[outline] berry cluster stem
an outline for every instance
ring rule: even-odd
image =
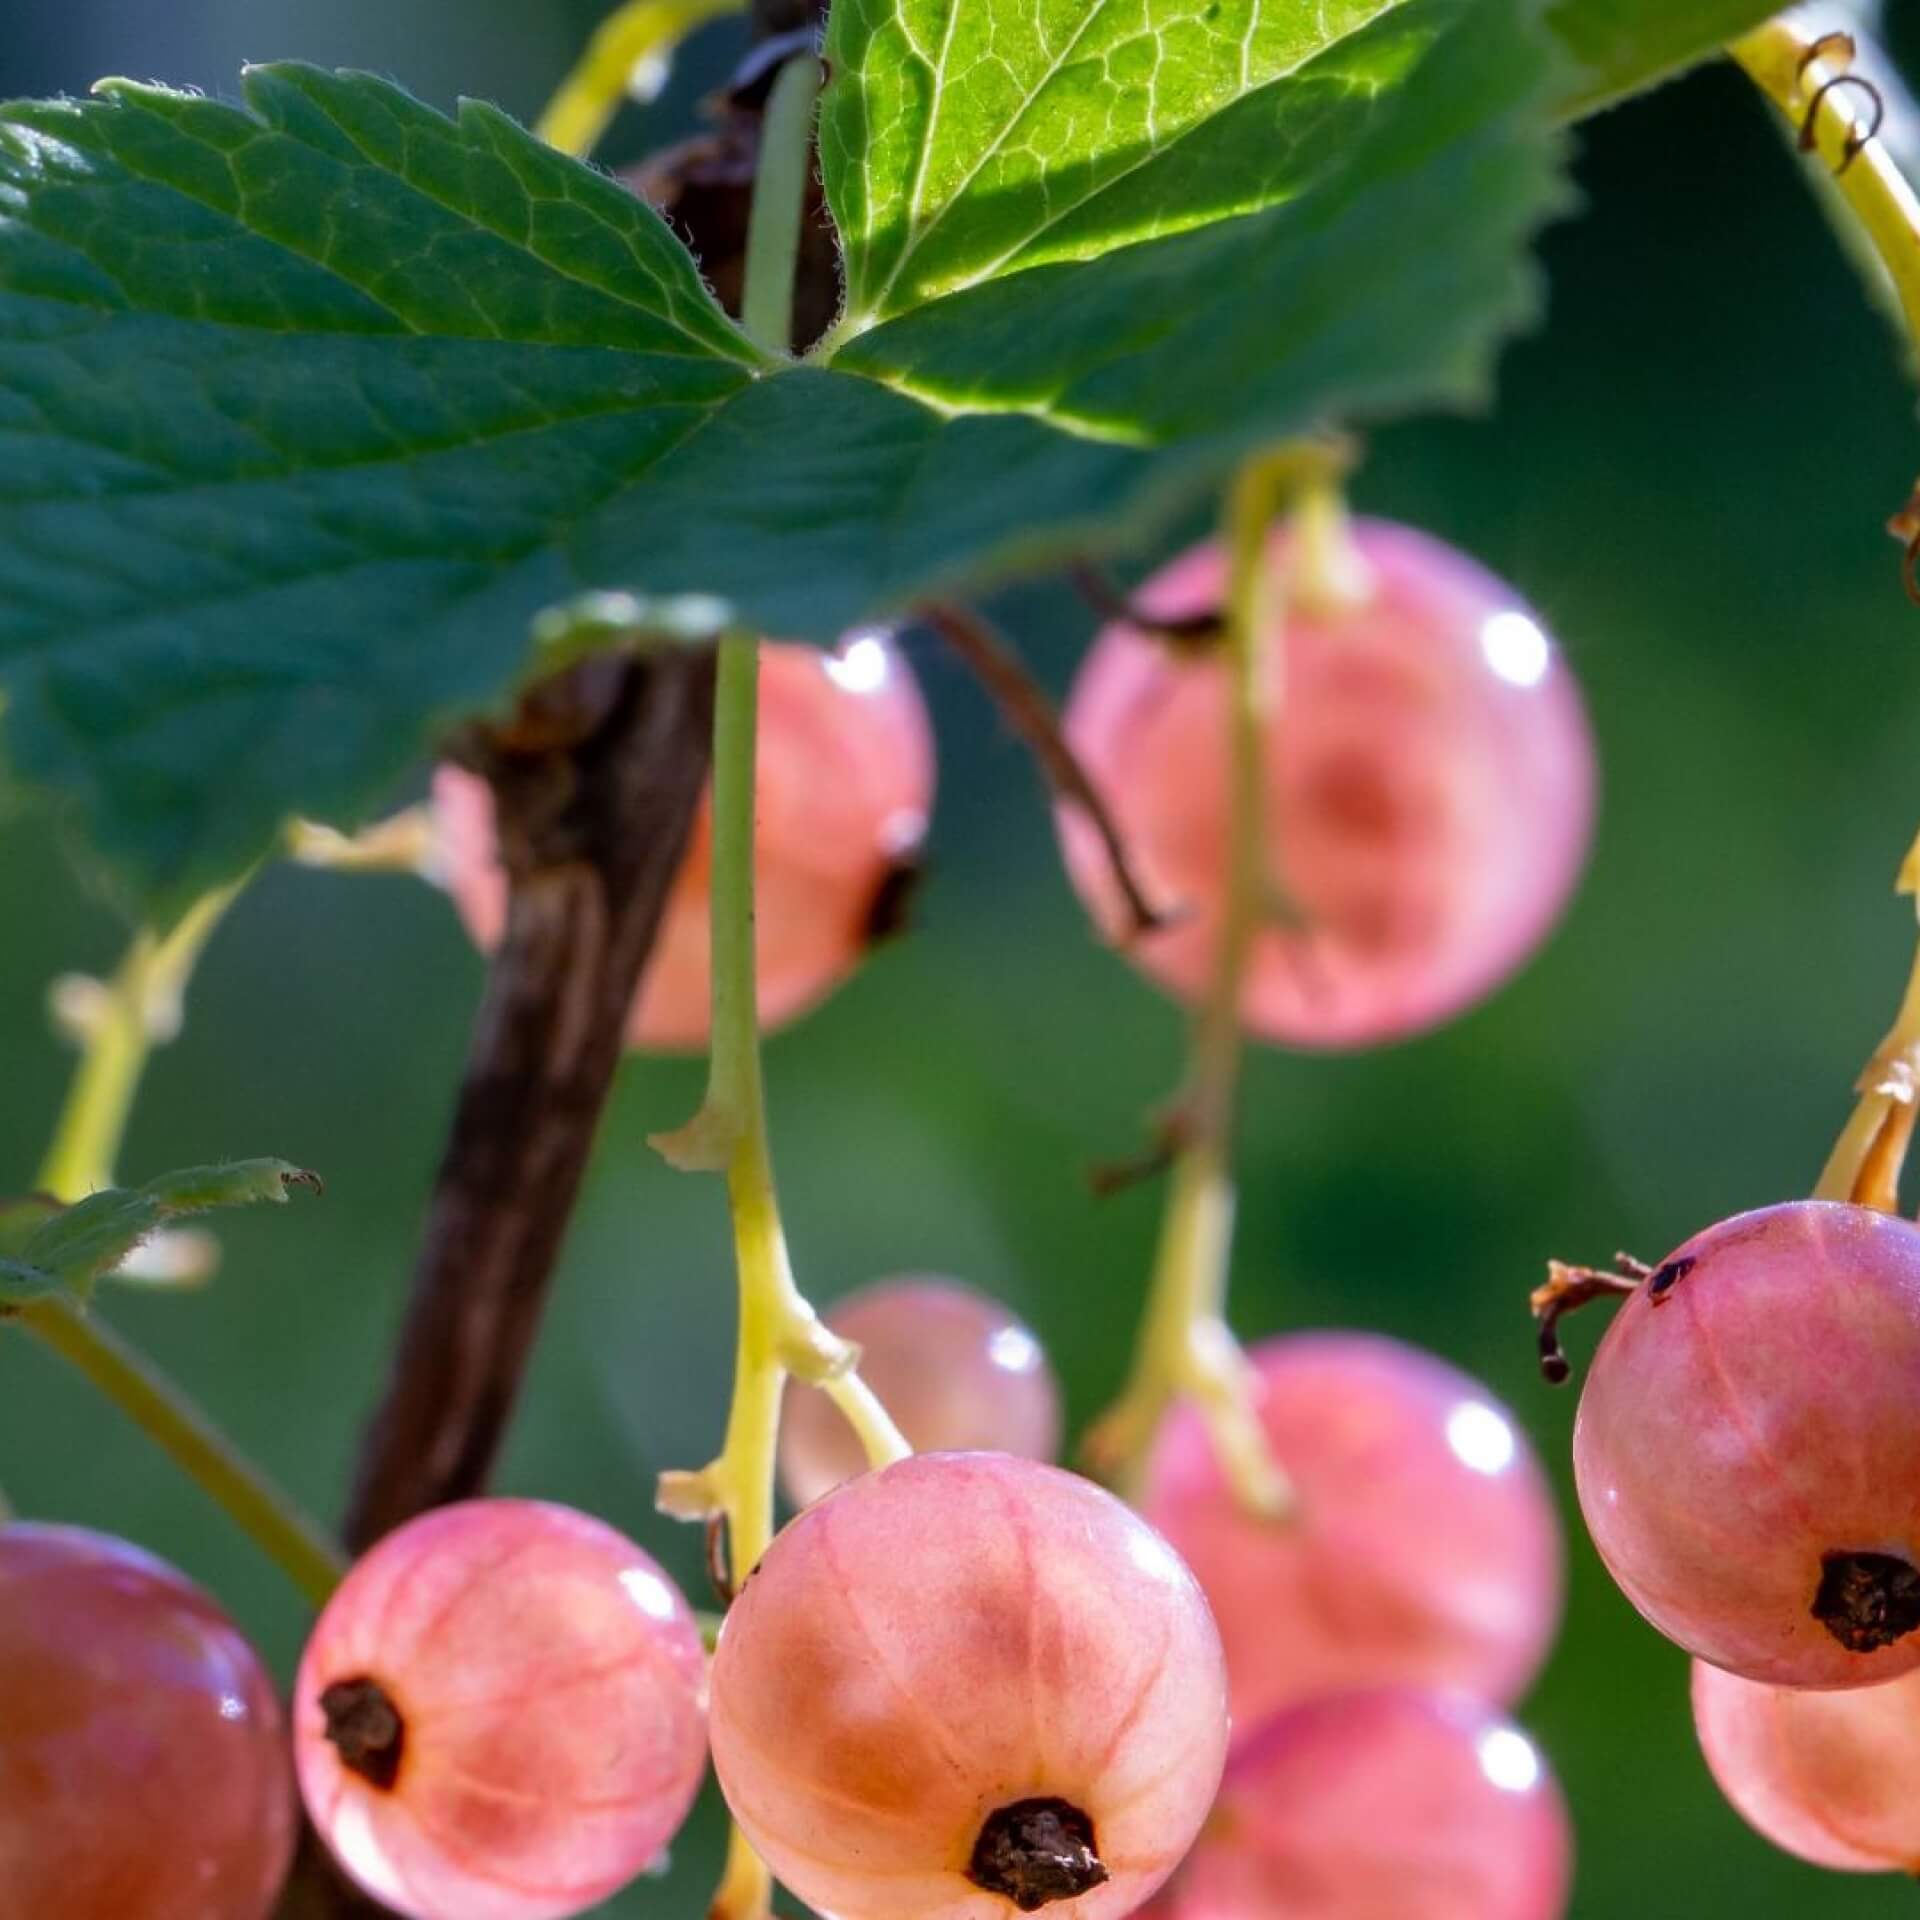
[[[662,1509],[687,1518],[717,1518],[725,1523],[729,1580],[737,1589],[773,1540],[775,1464],[782,1397],[789,1376],[823,1387],[852,1425],[872,1465],[883,1466],[911,1451],[879,1401],[854,1371],[858,1350],[828,1331],[795,1283],[780,1214],[768,1135],[758,1026],[754,934],[754,826],[759,642],[749,633],[733,632],[720,641],[713,766],[711,1049],[707,1095],[692,1123],[654,1143],[677,1167],[725,1173],[733,1224],[739,1288],[739,1318],[733,1395],[721,1454],[703,1470],[661,1476]],[[770,1912],[771,1878],[737,1828],[732,1835],[727,1873],[711,1907],[712,1920],[764,1920]]]
[[[329,1596],[344,1570],[339,1555],[324,1533],[221,1432],[185,1391],[110,1329],[65,1300],[47,1298],[22,1308],[15,1321],[67,1361],[118,1407],[202,1488],[317,1607]],[[83,1022],[81,1061],[36,1182],[43,1191],[68,1204],[109,1185],[132,1103],[154,1043],[177,1028],[181,1000],[197,957],[238,890],[237,886],[205,896],[169,934],[139,933],[117,975],[92,1001]]]
[[[1248,1509],[1274,1518],[1286,1514],[1292,1491],[1266,1440],[1254,1402],[1254,1379],[1225,1315],[1235,1205],[1232,1148],[1242,1046],[1240,1013],[1244,980],[1254,938],[1272,909],[1265,821],[1265,739],[1279,688],[1275,609],[1265,558],[1269,525],[1284,503],[1307,504],[1329,550],[1337,550],[1338,508],[1327,503],[1343,458],[1336,449],[1290,445],[1252,458],[1239,471],[1226,502],[1224,532],[1230,559],[1225,641],[1231,681],[1229,716],[1229,846],[1226,897],[1213,981],[1193,1028],[1186,1079],[1169,1124],[1174,1151],[1169,1198],[1132,1373],[1123,1394],[1087,1437],[1089,1458],[1124,1485],[1136,1482],[1161,1419],[1175,1398],[1189,1398],[1203,1418],[1228,1480]]]
[[[1816,1199],[1847,1201],[1894,1213],[1899,1208],[1899,1180],[1914,1127],[1920,1092],[1920,952],[1919,948],[1895,1023],[1876,1049],[1856,1083],[1858,1101],[1813,1191]],[[1920,841],[1917,837],[1904,860],[1895,887],[1900,894],[1920,895]]]
[[[634,91],[635,77],[652,63],[666,60],[681,40],[708,21],[743,10],[744,0],[629,0],[602,23],[573,69],[567,75],[537,122],[537,132],[547,143],[579,159],[593,152],[623,102]]]
[[[1920,201],[1882,142],[1861,130],[1856,116],[1863,103],[1858,89],[1845,83],[1854,40],[1850,34],[1815,35],[1791,15],[1781,15],[1729,44],[1728,52],[1798,131],[1801,146],[1824,162],[1839,200],[1851,211],[1862,237],[1885,268],[1916,343],[1920,343]]]

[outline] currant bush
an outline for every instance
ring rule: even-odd
[[[309,1815],[343,1867],[370,1893],[415,1920],[555,1920],[587,1910],[650,1865],[680,1828],[705,1772],[706,1657],[687,1602],[647,1554],[597,1519],[541,1502],[489,1498],[436,1510],[393,1532],[356,1565],[318,1621],[301,1663],[294,1694],[295,1759]]]
[[[1044,1461],[1057,1455],[1061,1431],[1059,1391],[1044,1351],[1030,1329],[1000,1303],[972,1289],[936,1277],[884,1281],[840,1300],[825,1317],[833,1332],[859,1346],[861,1375],[879,1396],[911,1446],[921,1452],[991,1450]],[[865,1457],[856,1436],[823,1391],[796,1383],[785,1398],[780,1446],[781,1471],[788,1496],[803,1506],[863,1469]]]
[[[292,1855],[296,1829],[283,1722],[272,1680],[235,1625],[208,1597],[175,1570],[127,1542],[73,1527],[18,1523],[0,1527],[0,1908],[10,1914],[74,1920],[261,1920],[272,1913]]]
[[[1397,1690],[1325,1697],[1291,1709],[1258,1728],[1236,1748],[1209,1823],[1171,1889],[1166,1920],[1486,1920],[1559,1920],[1566,1910],[1571,1878],[1571,1828],[1557,1787],[1533,1742],[1507,1721],[1461,1698]]]
[[[1394,1684],[1455,1688],[1505,1705],[1526,1691],[1552,1641],[1561,1604],[1562,1547],[1552,1499],[1532,1450],[1506,1410],[1479,1385],[1431,1355],[1373,1335],[1319,1333],[1270,1340],[1251,1351],[1259,1388],[1258,1412],[1276,1459],[1293,1484],[1297,1511],[1278,1522],[1252,1515],[1231,1490],[1198,1414],[1183,1407],[1169,1420],[1150,1462],[1142,1509],[1189,1562],[1212,1603],[1225,1646],[1236,1725],[1249,1729],[1277,1710],[1320,1692]]]
[[[874,629],[851,635],[833,652],[795,644],[765,644],[761,650],[756,836],[758,1002],[763,1029],[771,1031],[801,1016],[852,973],[873,941],[891,930],[927,826],[936,775],[931,726],[910,670],[890,637]],[[678,1051],[703,1047],[709,1034],[711,793],[702,802],[689,851],[674,883],[628,1028],[628,1043],[641,1050]],[[473,939],[484,948],[496,947],[505,925],[506,881],[497,863],[491,790],[479,777],[444,764],[434,778],[437,866]]]
[[[1175,1553],[1137,1515],[1088,1481],[1047,1465],[979,1452],[920,1456],[851,1481],[804,1511],[776,1540],[727,1615],[713,1665],[713,1753],[722,1788],[742,1829],[785,1885],[838,1920],[995,1920],[1061,1902],[1076,1920],[1120,1920],[1162,1884],[1197,1832],[1219,1779],[1228,1730],[1220,1646],[1204,1597]]]
[[[1552,641],[1516,593],[1464,555],[1411,528],[1361,519],[1352,529],[1361,569],[1359,598],[1342,606],[1287,606],[1277,640],[1280,698],[1268,719],[1265,822],[1274,912],[1257,937],[1240,1004],[1249,1032],[1298,1047],[1349,1048],[1401,1038],[1435,1025],[1482,998],[1534,950],[1563,909],[1583,862],[1594,807],[1594,759],[1581,698]],[[1225,904],[1230,786],[1222,752],[1231,682],[1218,654],[1170,645],[1125,621],[1104,628],[1079,670],[1065,712],[1065,732],[1106,796],[1151,892],[1180,909],[1173,925],[1137,936],[1102,849],[1080,810],[1063,807],[1057,817],[1069,868],[1100,925],[1153,980],[1186,1003],[1198,1002],[1211,983]],[[1173,622],[1220,607],[1226,583],[1225,549],[1211,542],[1189,550],[1147,581],[1135,598],[1146,615]],[[1293,560],[1294,535],[1275,533],[1270,558],[1283,581]]]
[[[1920,1376],[1920,1229],[1898,1217],[1842,1203],[1801,1200],[1734,1216],[1686,1241],[1623,1305],[1598,1348],[1582,1394],[1573,1442],[1578,1497],[1597,1548],[1627,1595],[1654,1625],[1696,1656],[1752,1679],[1799,1687],[1854,1687],[1892,1678],[1920,1663],[1920,1438],[1913,1416],[1914,1380]]]

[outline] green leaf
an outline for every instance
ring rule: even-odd
[[[1055,141],[1054,124],[1098,128],[1101,116],[1085,91],[1119,55],[1091,42],[1139,25],[1136,8],[1069,0],[1019,7],[988,0],[979,12],[1053,22],[1052,57],[1026,108],[989,123],[956,107],[926,114],[925,151],[905,175],[970,179],[966,197],[942,202],[931,189],[917,219],[828,152],[827,180],[844,224],[866,215],[850,247],[853,322],[952,282],[960,288],[850,339],[835,362],[950,408],[1020,410],[1079,434],[1163,444],[1205,436],[1277,438],[1331,418],[1481,398],[1493,340],[1532,311],[1532,284],[1518,265],[1525,242],[1557,199],[1556,144],[1541,127],[1540,102],[1555,80],[1547,43],[1529,41],[1525,9],[1510,0],[1402,0],[1396,5],[1198,5],[1182,31],[1156,27],[1171,126],[1160,140],[1117,152]],[[890,41],[865,44],[887,84],[852,67],[832,117],[848,124],[897,96],[904,83]],[[1244,47],[1239,91],[1181,128],[1180,102],[1216,100],[1221,40]],[[906,0],[901,16],[939,16],[939,0]],[[1307,22],[1325,23],[1311,52],[1301,45]],[[860,188],[893,211],[876,221]],[[1022,185],[999,174],[1023,156]]]
[[[0,1257],[0,1317],[37,1301],[63,1292],[60,1281],[52,1275],[26,1264]]]
[[[534,614],[584,588],[630,578],[645,540],[607,582],[577,573],[566,550],[571,530],[747,384],[762,355],[725,319],[664,223],[613,181],[549,151],[492,109],[470,104],[451,122],[382,82],[286,66],[247,75],[247,110],[116,82],[99,102],[0,109],[0,675],[8,684],[7,753],[20,777],[75,797],[90,838],[172,908],[261,853],[288,812],[363,816],[437,723],[488,704],[518,677]]]
[[[1570,116],[1587,113],[1665,80],[1719,51],[1724,45],[1780,10],[1780,0],[1558,0],[1549,8],[1548,23],[1579,64],[1582,73],[1566,104]]]
[[[267,1202],[284,1204],[293,1185],[319,1187],[317,1176],[280,1160],[259,1159],[169,1173],[137,1189],[107,1189],[46,1215],[0,1265],[8,1286],[37,1285],[42,1293],[61,1291],[85,1300],[98,1279],[109,1273],[150,1236],[174,1219],[211,1210]]]
[[[1524,244],[1560,198],[1554,113],[1565,83],[1529,0],[1154,0],[1155,32],[1128,42],[1115,0],[891,0],[901,19],[955,21],[951,42],[1092,13],[1100,58],[1029,78],[1023,120],[949,59],[953,100],[916,123],[911,67],[875,9],[841,0],[824,155],[870,320],[810,364],[769,363],[719,311],[666,227],[621,188],[477,106],[446,120],[382,82],[288,66],[249,73],[244,107],[116,83],[100,102],[0,109],[0,671],[7,761],[25,783],[68,797],[91,844],[163,915],[264,852],[289,812],[355,825],[441,730],[507,697],[539,664],[634,638],[628,615],[690,638],[721,602],[764,631],[824,641],[859,621],[1161,535],[1254,446],[1314,427],[1483,396],[1493,350],[1534,301]],[[1087,118],[1094,69],[1139,75],[1150,52],[1154,124]],[[898,145],[918,126],[928,142],[919,226]],[[1037,175],[995,171],[1015,151],[1053,154]]]

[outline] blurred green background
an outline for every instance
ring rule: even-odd
[[[1881,524],[1920,466],[1911,389],[1760,104],[1725,70],[1704,73],[1580,130],[1583,211],[1547,240],[1548,323],[1508,356],[1494,413],[1380,432],[1358,489],[1364,505],[1434,527],[1515,580],[1551,619],[1588,691],[1606,764],[1604,817],[1588,884],[1549,950],[1495,1002],[1421,1042],[1343,1060],[1260,1055],[1249,1073],[1235,1313],[1247,1333],[1337,1323],[1380,1328],[1440,1350],[1506,1395],[1565,1485],[1572,1398],[1538,1383],[1524,1298],[1546,1255],[1658,1254],[1719,1215],[1807,1190],[1847,1109],[1850,1080],[1889,1019],[1911,955],[1912,918],[1888,887],[1920,812],[1920,627]],[[1044,1332],[1080,1420],[1116,1385],[1149,1255],[1156,1196],[1089,1199],[1083,1166],[1127,1151],[1177,1071],[1179,1019],[1090,938],[1059,871],[1039,782],[969,683],[921,646],[944,756],[932,879],[918,932],[769,1054],[777,1152],[802,1277],[822,1299],[892,1269],[947,1269],[1008,1297]],[[172,1301],[114,1297],[108,1310],[316,1510],[333,1514],[393,1326],[481,971],[444,901],[417,883],[268,872],[220,932],[194,985],[186,1034],[156,1061],[123,1162],[128,1177],[229,1154],[280,1153],[326,1173],[326,1201],[222,1225],[229,1263],[212,1293]],[[699,1593],[698,1540],[650,1511],[654,1474],[704,1460],[718,1444],[730,1359],[729,1249],[719,1184],[671,1174],[643,1142],[693,1106],[697,1067],[633,1061],[623,1074],[501,1485],[582,1504],[634,1533]],[[1711,1789],[1690,1733],[1683,1658],[1631,1614],[1576,1531],[1567,1633],[1526,1716],[1562,1772],[1580,1824],[1582,1920],[1911,1914],[1911,1887],[1805,1870],[1749,1834]],[[223,88],[244,59],[290,55],[387,71],[437,102],[476,92],[530,117],[600,11],[593,0],[9,0],[0,95],[80,89],[104,71]],[[0,1342],[0,1482],[23,1512],[120,1530],[181,1564],[225,1599],[284,1673],[297,1652],[304,1616],[275,1573],[124,1422],[19,1339]],[[111,967],[123,932],[72,876],[42,822],[0,825],[0,1191],[28,1181],[70,1066],[43,1013],[46,983],[62,969]],[[685,127],[740,45],[736,29],[702,34],[658,107],[622,121],[610,159]],[[671,1873],[604,1909],[629,1918],[695,1915],[715,1870],[721,1828],[711,1799],[676,1849]],[[1092,622],[1065,592],[1037,586],[999,608],[1049,681],[1063,686]]]

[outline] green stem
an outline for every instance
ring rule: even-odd
[[[762,120],[760,147],[749,220],[741,312],[743,329],[758,343],[779,355],[791,352],[794,289],[806,195],[813,164],[813,122],[822,76],[819,60],[810,54],[788,60],[775,80]]]
[[[16,1321],[71,1364],[134,1421],[277,1563],[307,1598],[323,1604],[344,1571],[340,1557],[328,1538],[217,1429],[185,1392],[102,1323],[65,1301],[48,1299],[22,1309]],[[94,1014],[73,1084],[36,1184],[65,1203],[110,1185],[131,1104],[155,1041],[171,1032],[192,966],[238,889],[238,885],[204,897],[165,938],[141,932]]]
[[[198,956],[239,889],[237,885],[204,896],[164,938],[144,931],[136,936],[119,971],[90,1017],[90,1030],[84,1033],[81,1060],[36,1181],[41,1189],[67,1202],[113,1184],[115,1163],[136,1092],[154,1045],[177,1028],[181,998]]]
[[[1269,525],[1286,499],[1313,503],[1317,531],[1338,533],[1337,513],[1325,503],[1342,455],[1316,447],[1289,447],[1257,456],[1239,470],[1223,517],[1229,564],[1225,643],[1229,675],[1229,839],[1225,902],[1213,978],[1193,1027],[1188,1070],[1173,1122],[1174,1153],[1169,1198],[1132,1373],[1124,1393],[1088,1436],[1092,1460],[1127,1486],[1135,1484],[1166,1409],[1178,1395],[1194,1401],[1229,1481],[1248,1509],[1274,1518],[1286,1514],[1293,1496],[1257,1416],[1253,1374],[1225,1319],[1235,1199],[1231,1162],[1242,1047],[1241,1000],[1252,944],[1272,905],[1265,823],[1265,743],[1278,685],[1277,627],[1265,557]]]
[[[345,1569],[327,1537],[224,1436],[178,1386],[100,1321],[85,1318],[65,1301],[42,1301],[22,1310],[18,1321],[69,1362],[152,1439],[274,1560],[315,1607],[325,1604]]]

